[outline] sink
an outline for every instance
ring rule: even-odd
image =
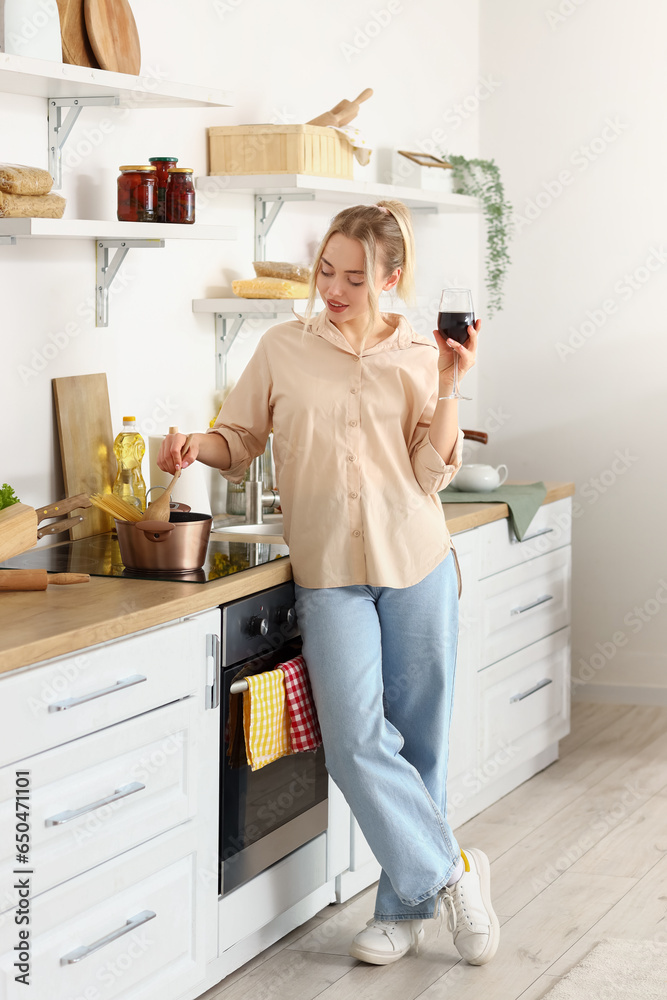
[[[255,525],[248,524],[241,518],[230,517],[213,524],[212,532],[218,536],[231,540],[236,540],[248,542],[259,542],[282,545],[286,544],[282,536],[283,524],[283,519],[281,514],[267,514],[264,518],[264,523]]]

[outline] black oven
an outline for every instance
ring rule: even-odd
[[[220,784],[219,860],[219,893],[225,894],[243,884],[326,830],[328,823],[328,780],[322,749],[285,756],[253,772],[245,760],[243,745],[242,691],[246,674],[263,672],[298,655],[302,648],[294,607],[294,588],[291,582],[222,606]]]

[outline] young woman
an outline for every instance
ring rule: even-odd
[[[413,289],[414,245],[409,215],[402,203],[389,201],[342,210],[334,219],[316,255],[306,320],[281,323],[268,331],[223,406],[212,432],[194,435],[187,454],[181,455],[185,434],[168,435],[160,450],[158,466],[169,473],[196,460],[219,469],[228,480],[240,484],[252,459],[263,453],[271,429],[284,523],[296,590],[296,609],[324,745],[327,769],[347,800],[382,869],[373,920],[352,940],[351,955],[371,964],[388,964],[402,957],[423,938],[422,922],[447,909],[457,951],[472,965],[488,963],[498,947],[499,925],[491,904],[489,861],[479,849],[460,851],[446,817],[446,776],[458,629],[457,570],[438,493],[460,468],[463,435],[458,426],[457,401],[450,399],[455,351],[458,355],[460,378],[474,365],[480,321],[469,328],[465,346],[434,334],[436,343],[414,331],[403,316],[379,312],[379,293],[392,289],[409,301]],[[324,302],[324,310],[312,318],[316,291]]]

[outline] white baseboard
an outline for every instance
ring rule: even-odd
[[[612,703],[634,705],[646,705],[667,706],[667,687],[642,685],[602,684],[589,684],[575,686],[572,692],[573,700],[592,702]]]

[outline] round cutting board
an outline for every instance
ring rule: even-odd
[[[68,64],[99,68],[99,64],[93,52],[86,30],[84,14],[84,0],[57,0],[61,27],[63,61]]]
[[[138,75],[140,71],[141,62],[140,43],[135,21],[128,0],[85,0],[84,8],[86,29],[94,53],[102,69],[110,71]]]

